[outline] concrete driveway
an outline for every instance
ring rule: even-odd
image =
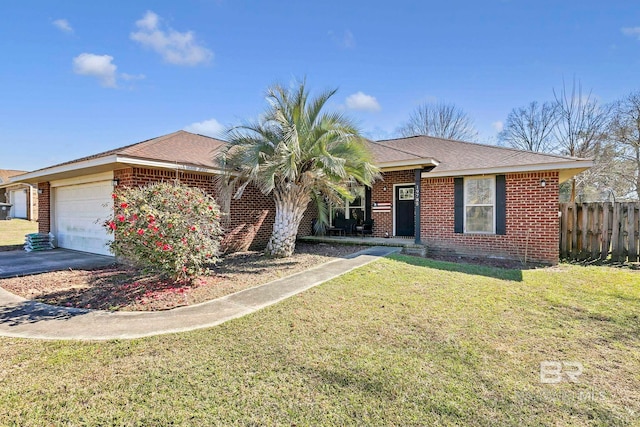
[[[4,278],[71,269],[81,269],[97,267],[109,265],[115,263],[115,258],[107,256],[87,253],[58,248],[53,250],[34,252],[29,253],[22,250],[14,251],[0,252],[0,279]]]

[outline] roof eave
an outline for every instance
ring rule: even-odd
[[[66,178],[81,175],[88,169],[93,169],[92,173],[102,172],[110,169],[110,166],[117,163],[117,155],[114,154],[109,156],[101,157],[63,165],[55,166],[31,172],[14,177],[13,182],[21,182],[33,184],[40,182]]]
[[[433,158],[421,158],[417,159],[412,159],[395,161],[387,162],[377,162],[376,165],[383,172],[399,171],[404,170],[409,170],[422,169],[428,167],[434,167],[439,165],[439,161]]]
[[[531,172],[557,170],[560,170],[560,183],[564,182],[581,172],[585,171],[593,166],[593,160],[573,160],[571,161],[523,165],[503,166],[473,169],[453,170],[438,171],[437,168],[429,172],[423,172],[421,177],[426,178],[479,175],[489,175],[505,173]]]
[[[165,169],[186,171],[190,172],[212,174],[221,174],[224,172],[222,168],[217,168],[183,163],[171,162],[148,159],[131,157],[119,156],[116,162],[120,163],[135,166]]]
[[[118,169],[118,166],[136,166],[174,170],[179,170],[197,173],[218,174],[222,173],[221,169],[214,168],[203,166],[170,162],[158,160],[138,158],[114,154],[108,156],[62,165],[31,172],[21,175],[13,177],[10,182],[13,183],[25,183],[34,184],[41,182],[74,177],[91,173],[98,173]]]

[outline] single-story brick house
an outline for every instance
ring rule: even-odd
[[[36,221],[38,212],[37,205],[38,199],[36,190],[34,186],[24,183],[12,183],[10,178],[26,173],[26,171],[0,169],[0,203],[7,203],[12,204],[8,217],[14,218],[25,219],[32,221]]]
[[[512,258],[522,257],[526,251],[530,260],[551,263],[558,262],[558,200],[560,183],[591,166],[592,162],[587,160],[422,136],[369,143],[382,177],[339,213],[347,218],[374,219],[373,236],[403,236],[425,244],[432,250],[445,250],[463,254],[490,255]],[[24,174],[13,180],[37,185],[39,196],[39,232],[51,232],[56,236],[58,246],[83,251],[108,254],[105,244],[110,238],[97,219],[107,217],[111,210],[111,194],[116,186],[134,186],[156,181],[178,179],[185,184],[200,187],[217,197],[216,177],[222,173],[214,159],[227,145],[224,141],[182,131],[113,150]],[[228,250],[264,247],[270,235],[274,216],[274,201],[249,186],[240,199],[231,201],[223,246]],[[310,235],[314,211],[309,211],[300,227],[299,236]]]

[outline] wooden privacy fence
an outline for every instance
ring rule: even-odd
[[[594,203],[560,203],[561,214],[560,221],[560,258],[565,259],[583,260],[590,259],[606,259],[610,256],[613,262],[637,262],[639,257],[640,211],[640,202],[596,202]]]

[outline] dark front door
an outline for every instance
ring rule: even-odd
[[[415,192],[415,186],[412,185],[395,186],[395,208],[396,236],[414,236],[415,228],[414,220],[415,216],[414,206]]]

